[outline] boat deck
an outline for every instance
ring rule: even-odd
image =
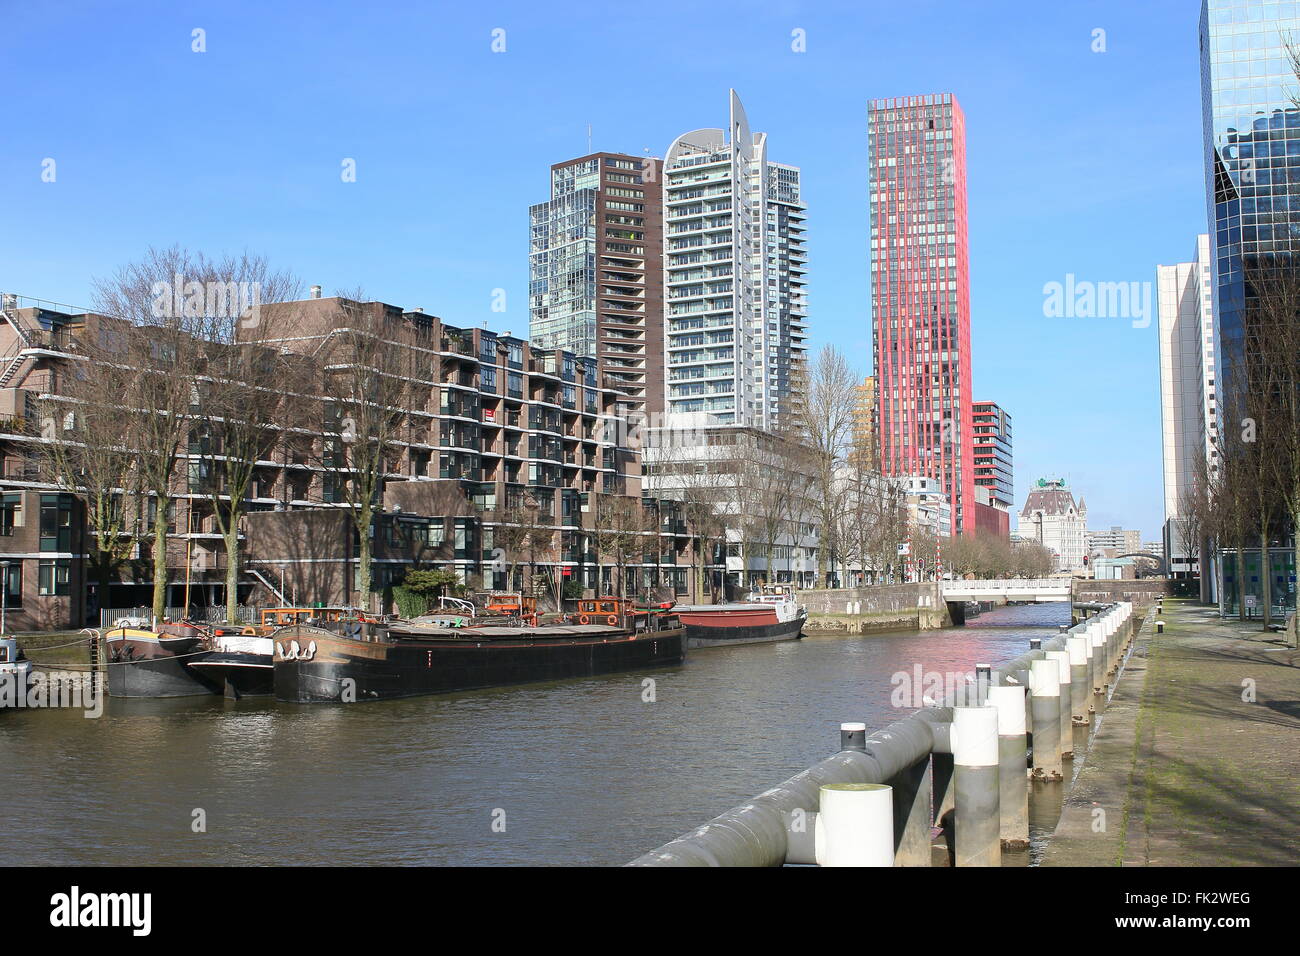
[[[389,629],[390,637],[467,641],[486,639],[528,638],[539,639],[559,639],[579,637],[622,636],[628,633],[627,629],[616,626],[593,624],[573,624],[569,625],[551,625],[535,627],[510,625],[492,625],[473,627],[450,628],[446,627],[394,626]]]

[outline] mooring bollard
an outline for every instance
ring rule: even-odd
[[[841,751],[849,750],[850,751],[865,752],[866,728],[865,722],[845,722],[840,724],[840,747]]]
[[[1068,650],[1055,650],[1047,652],[1047,658],[1056,661],[1059,669],[1059,716],[1062,759],[1073,759],[1072,708],[1072,684],[1071,661]]]
[[[1088,705],[1091,694],[1091,687],[1088,681],[1088,664],[1091,647],[1085,635],[1071,635],[1067,640],[1071,680],[1071,715],[1074,722],[1080,725],[1087,725]]]
[[[1042,640],[1039,638],[1032,638],[1029,640],[1030,650],[1037,650],[1041,649],[1042,644]]]
[[[1164,631],[1164,620],[1157,619],[1155,623],[1156,629],[1156,634],[1162,634]]]
[[[1105,675],[1105,641],[1104,632],[1100,624],[1089,624],[1088,631],[1092,648],[1092,679],[1094,695],[1104,695]]]
[[[1106,619],[1106,689],[1110,690],[1110,679],[1115,675],[1115,614],[1107,614]]]
[[[1033,770],[1036,777],[1057,780],[1062,779],[1062,768],[1060,726],[1060,687],[1059,666],[1055,660],[1042,659],[1031,662],[1031,684],[1030,688],[1032,721],[1031,730],[1033,737]]]
[[[1003,686],[990,687],[988,702],[998,713],[999,802],[1000,836],[1002,849],[1020,850],[1028,847],[1028,791],[1025,759],[1027,748],[1025,714],[1026,697],[1024,686]]]
[[[816,817],[814,829],[815,857],[819,865],[829,867],[892,867],[894,862],[893,788],[883,784],[857,783],[838,783],[820,786],[819,795],[820,810]]]
[[[1001,866],[999,790],[998,711],[995,707],[953,707],[952,740],[954,753],[956,798],[954,862],[956,866]]]

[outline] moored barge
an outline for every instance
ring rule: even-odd
[[[206,679],[228,698],[239,699],[249,696],[270,696],[273,692],[273,642],[269,636],[279,628],[296,623],[315,623],[340,620],[355,612],[343,607],[276,607],[261,610],[258,625],[215,625],[207,642],[208,653],[194,656],[187,665]]]
[[[159,624],[156,629],[119,625],[105,631],[104,639],[108,654],[107,665],[107,688],[110,696],[144,698],[202,696],[220,693],[220,687],[210,679],[191,668],[190,663],[208,652],[205,646],[206,632],[195,624]]]
[[[304,703],[371,701],[587,676],[681,663],[685,652],[685,632],[672,613],[635,611],[622,601],[619,611],[601,623],[520,623],[453,625],[442,619],[422,622],[379,622],[360,618],[317,625],[295,624],[274,633],[274,692],[277,700]]]
[[[673,608],[686,629],[688,648],[701,648],[726,645],[762,643],[800,639],[808,611],[795,600],[792,586],[785,585],[768,585],[751,594],[749,601],[726,604],[679,606]]]

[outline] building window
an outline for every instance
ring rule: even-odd
[[[0,579],[3,579],[6,606],[11,609],[22,608],[22,563],[16,561],[11,563],[6,567],[0,568]]]
[[[40,526],[40,550],[51,552],[70,552],[72,548],[72,501],[67,495],[41,495]]]
[[[5,494],[0,501],[0,536],[12,536],[14,529],[23,526],[22,494]]]
[[[39,564],[38,591],[41,596],[64,596],[70,594],[70,560],[41,560]]]

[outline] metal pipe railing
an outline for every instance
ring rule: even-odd
[[[954,697],[941,706],[924,708],[867,736],[864,724],[842,724],[841,751],[691,831],[629,862],[630,866],[767,866],[859,858],[853,853],[830,853],[825,842],[841,833],[856,846],[870,844],[860,833],[851,837],[854,806],[863,806],[862,826],[875,826],[879,799],[848,800],[838,792],[860,785],[888,785],[892,790],[895,865],[929,865],[931,811],[938,822],[952,812],[966,835],[956,849],[958,865],[996,865],[1000,845],[1014,847],[1027,842],[1027,782],[1010,783],[1000,778],[1026,766],[1026,724],[1006,709],[1020,707],[1019,694],[1009,698],[993,688],[1022,688],[1036,774],[1061,778],[1062,728],[1070,728],[1082,704],[1069,698],[1061,711],[1062,689],[1075,687],[1082,637],[1100,658],[1087,663],[1093,675],[1113,675],[1137,626],[1130,604],[1120,602],[1062,632],[1003,665],[974,685],[973,704],[954,728]],[[837,794],[835,826],[818,828],[822,787],[835,787]]]

